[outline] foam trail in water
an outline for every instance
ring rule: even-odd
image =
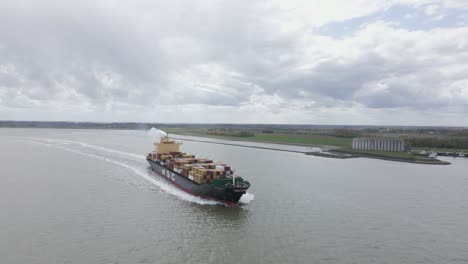
[[[144,160],[146,156],[133,153],[120,151],[90,144],[82,142],[59,139],[43,138],[37,138],[19,137],[15,137],[13,138],[31,140],[45,141],[49,143],[54,144],[70,145],[74,144],[79,145],[82,147],[95,149],[96,150],[103,151],[127,157],[129,157],[136,160]]]
[[[208,200],[192,195],[180,190],[166,182],[162,179],[158,179],[152,176],[152,172],[140,169],[132,166],[125,163],[114,160],[103,156],[87,153],[80,151],[71,149],[56,145],[53,145],[35,141],[28,141],[20,139],[22,141],[34,143],[74,153],[94,158],[118,165],[126,168],[143,178],[154,185],[158,186],[162,190],[183,200],[200,204],[205,205],[212,205],[223,204],[216,201]],[[51,140],[54,142],[59,142],[55,141]],[[49,142],[50,140],[46,140]]]
[[[145,159],[145,155],[140,155],[133,153],[120,151],[103,147],[89,144],[87,143],[77,141],[73,141],[57,139],[45,139],[49,142],[53,143],[74,144],[78,144],[83,147],[88,148],[97,149],[95,150],[103,151],[133,158],[133,159],[140,160]]]
[[[220,202],[204,199],[187,193],[162,180],[151,171],[143,170],[125,163],[100,155],[87,153],[69,148],[71,146],[75,144],[85,149],[91,149],[109,153],[116,154],[120,156],[127,157],[140,161],[144,161],[145,156],[127,152],[120,151],[103,147],[93,145],[82,142],[59,139],[41,138],[18,138],[19,140],[38,144],[59,149],[66,151],[75,153],[98,159],[124,167],[135,173],[154,185],[158,186],[159,188],[168,193],[179,197],[184,200],[200,204],[223,204]],[[254,200],[254,194],[246,193],[239,202],[241,204],[247,204]],[[38,141],[45,141],[48,143],[38,142]]]
[[[247,204],[254,200],[255,195],[251,193],[247,192],[247,193],[243,195],[239,201],[240,204]]]

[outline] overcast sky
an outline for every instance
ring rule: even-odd
[[[0,120],[128,121],[143,122],[270,123],[401,125],[468,125],[468,0],[424,1],[420,0],[226,1],[62,1],[22,1],[0,0]]]

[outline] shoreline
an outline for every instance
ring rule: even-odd
[[[451,163],[446,161],[442,161],[442,160],[423,157],[401,157],[386,155],[379,154],[361,153],[352,151],[337,149],[333,150],[330,150],[330,152],[338,153],[347,154],[351,155],[357,158],[360,157],[370,158],[383,160],[401,162],[417,164],[432,165],[450,165]]]
[[[341,148],[344,146],[325,144],[312,144],[304,143],[290,142],[278,141],[264,140],[252,139],[255,137],[243,137],[227,136],[213,135],[201,133],[182,132],[178,131],[176,132],[168,132],[168,134],[171,134],[183,136],[189,136],[202,138],[213,139],[217,139],[229,141],[247,142],[254,143],[262,143],[273,144],[293,146],[310,147],[316,147],[324,149],[326,151],[333,149]],[[323,137],[332,137],[325,135],[317,135]]]
[[[337,148],[331,148],[325,149],[330,146],[328,146],[288,144],[284,143],[280,144],[275,142],[251,141],[247,141],[254,143],[264,143],[286,145],[293,146],[314,147],[318,147],[327,150],[320,152],[316,152],[296,150],[290,150],[271,147],[252,146],[235,143],[221,142],[215,142],[207,140],[189,139],[185,139],[181,138],[173,137],[173,139],[190,141],[223,145],[251,148],[294,153],[299,153],[312,156],[323,157],[328,158],[343,159],[360,158],[360,157],[376,159],[399,162],[428,165],[450,165],[451,163],[446,161],[442,161],[437,159],[433,159],[422,157],[401,157],[386,155],[379,154],[361,153],[353,151],[344,150]],[[233,140],[217,138],[215,139],[219,139],[229,141],[235,141]],[[186,136],[191,136],[198,137],[200,136],[188,135]]]

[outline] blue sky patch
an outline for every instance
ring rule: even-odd
[[[337,38],[343,38],[352,35],[361,27],[367,24],[377,21],[382,21],[394,23],[395,27],[413,31],[420,30],[424,31],[436,28],[447,28],[468,25],[468,13],[466,10],[450,9],[446,9],[433,5],[428,5],[416,8],[406,5],[395,5],[388,9],[367,16],[355,18],[339,22],[335,22],[329,23],[317,29],[317,33]]]

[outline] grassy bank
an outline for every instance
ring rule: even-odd
[[[162,129],[170,133],[185,135],[198,136],[209,138],[215,138],[229,140],[252,142],[264,142],[293,145],[312,146],[324,147],[337,155],[334,155],[329,152],[324,156],[340,158],[360,157],[364,157],[395,161],[416,163],[429,164],[448,164],[445,162],[415,155],[410,152],[396,152],[352,150],[352,138],[348,137],[328,135],[313,133],[306,133],[303,131],[292,131],[288,132],[284,131],[270,131],[266,132],[261,130],[251,129],[246,129],[216,128],[218,129],[198,127],[182,128],[168,127]],[[309,155],[317,155],[317,153],[313,153]]]
[[[351,146],[352,140],[351,138],[342,138],[329,136],[313,135],[305,135],[283,134],[257,134],[252,138],[254,142],[255,141],[265,142],[286,143],[298,144],[302,145],[321,146],[346,147]]]
[[[351,147],[352,139],[350,138],[346,138],[322,135],[312,134],[279,133],[252,133],[252,136],[245,137],[239,136],[231,136],[228,134],[224,135],[218,134],[212,134],[209,129],[199,128],[162,128],[165,132],[184,135],[201,136],[205,137],[239,141],[260,142],[264,142],[284,144],[289,144],[309,146],[319,146],[342,147]]]
[[[435,152],[457,152],[468,153],[468,149],[460,149],[442,148],[427,148],[417,147],[413,147],[412,150],[415,151],[427,151],[427,150]]]
[[[362,150],[353,150],[350,148],[342,148],[341,150],[352,153],[367,155],[382,155],[392,157],[411,158],[412,158],[416,156],[409,152],[398,152],[382,151]]]
[[[411,153],[403,152],[396,152],[374,151],[361,151],[341,149],[336,149],[331,151],[334,153],[349,154],[355,157],[363,157],[377,159],[393,161],[412,163],[422,164],[441,165],[449,165],[450,163],[445,161],[441,161],[441,160],[418,156]]]

